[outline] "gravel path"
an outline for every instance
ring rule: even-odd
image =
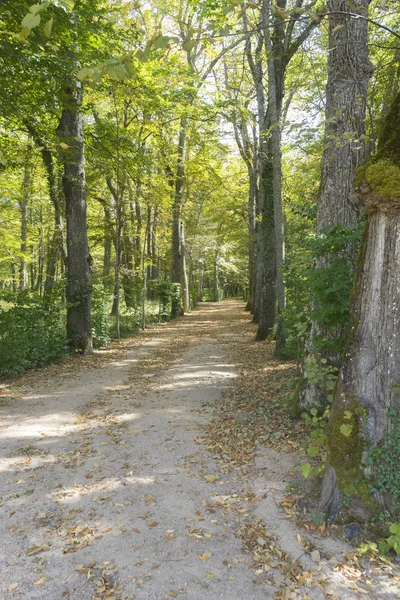
[[[349,580],[332,576],[327,596],[320,572],[326,573],[326,566],[315,565],[314,584],[300,592],[288,587],[281,571],[272,563],[270,576],[258,578],[251,553],[244,553],[238,533],[242,524],[261,515],[285,548],[281,553],[304,554],[295,527],[287,522],[277,504],[284,494],[285,475],[297,460],[268,453],[258,455],[252,478],[241,469],[225,469],[223,462],[206,449],[203,427],[211,420],[213,405],[221,401],[224,387],[232,385],[238,374],[229,345],[239,334],[231,328],[232,318],[249,329],[249,318],[240,302],[202,305],[190,315],[169,324],[149,329],[125,356],[100,368],[87,368],[70,375],[38,377],[37,385],[2,407],[0,428],[1,510],[0,532],[0,599],[139,600],[163,600],[176,597],[191,600],[245,600],[267,598],[334,598],[335,589],[341,599],[363,597],[350,591]],[[392,598],[386,579],[379,597]],[[312,571],[313,561],[303,558],[302,569]],[[266,472],[270,475],[269,483],[263,479]]]

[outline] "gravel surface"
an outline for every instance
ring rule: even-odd
[[[295,524],[289,523],[279,505],[286,485],[286,474],[298,464],[299,458],[267,451],[259,453],[251,472],[238,468],[226,468],[221,460],[206,448],[204,428],[213,416],[213,406],[222,401],[224,389],[233,384],[238,374],[229,342],[239,343],[240,327],[245,328],[244,347],[253,329],[240,301],[231,301],[218,304],[203,304],[192,313],[169,324],[156,326],[146,331],[130,350],[114,361],[61,374],[37,372],[36,385],[23,389],[1,408],[0,435],[0,540],[0,599],[59,600],[103,600],[162,600],[176,597],[191,600],[245,600],[267,598],[356,598],[369,596],[369,591],[352,591],[353,578],[337,574],[334,567],[349,548],[343,545],[322,548],[325,553],[333,550],[336,559],[313,561],[300,544]],[[299,559],[302,571],[312,574],[291,587],[282,575],[281,565],[271,562],[270,573],[258,573],[251,553],[243,551],[240,529],[259,516],[270,527],[279,553],[282,547],[282,564]],[[397,598],[396,581],[392,572],[373,584],[370,597]]]

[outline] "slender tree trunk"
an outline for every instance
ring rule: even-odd
[[[152,230],[151,245],[151,257],[152,259],[151,278],[153,281],[157,281],[159,277],[159,269],[157,247],[157,238],[158,216],[158,209],[157,204],[154,209],[153,224]]]
[[[398,184],[400,177],[400,93],[398,93],[382,127],[376,158],[359,174],[364,181],[358,195],[364,205],[368,220],[364,236],[356,274],[351,315],[351,336],[339,376],[327,430],[328,448],[328,463],[323,479],[321,503],[331,522],[335,519],[341,507],[344,494],[350,495],[353,504],[363,504],[367,509],[372,484],[376,491],[372,498],[390,512],[394,512],[400,501],[398,483],[398,437],[400,429],[400,335],[400,190]],[[379,446],[380,450],[377,461],[371,460],[371,455]],[[343,423],[352,429],[350,435],[343,435]],[[388,444],[391,435],[395,443]]]
[[[103,279],[107,287],[109,285],[111,272],[111,258],[113,242],[112,220],[111,215],[111,211],[109,206],[106,202],[103,204],[104,216],[104,245],[103,268]]]
[[[67,332],[69,344],[72,351],[88,354],[92,352],[91,301],[92,288],[90,270],[91,258],[89,252],[87,232],[86,205],[86,192],[84,146],[84,129],[81,111],[82,95],[82,85],[75,80],[73,86],[65,91],[65,102],[60,123],[59,134],[63,142],[69,146],[64,155],[64,173],[62,179],[66,208],[67,234],[67,300],[68,304],[67,315]]]
[[[19,279],[19,289],[22,291],[28,288],[27,250],[28,211],[30,193],[31,191],[31,158],[32,150],[30,140],[28,137],[24,167],[24,174],[20,200],[19,203],[21,214],[21,226],[20,233],[21,243],[20,247],[21,253],[21,257]]]
[[[372,71],[368,50],[368,22],[364,19],[357,19],[342,13],[357,13],[367,16],[369,0],[328,0],[328,11],[334,13],[329,16],[329,34],[328,79],[326,91],[326,120],[320,196],[317,207],[317,233],[322,234],[325,228],[339,224],[346,226],[356,226],[359,220],[359,209],[353,195],[355,172],[365,155],[365,117],[368,86]],[[328,392],[323,384],[311,382],[308,378],[307,365],[311,361],[321,367],[321,359],[337,369],[340,365],[340,356],[329,355],[326,349],[318,350],[314,348],[313,341],[316,336],[331,338],[336,335],[340,335],[341,331],[329,331],[319,323],[313,322],[306,346],[306,357],[304,371],[304,378],[300,384],[303,388],[299,394],[299,408],[303,410],[313,407],[321,408],[327,405]],[[326,261],[317,263],[316,268],[326,267]]]
[[[219,299],[219,258],[218,251],[216,251],[214,255],[214,259],[213,266],[214,271],[213,292],[213,301],[218,303]]]
[[[185,174],[185,163],[187,139],[187,132],[188,124],[187,119],[183,117],[181,120],[178,145],[177,166],[176,168],[173,213],[172,234],[172,249],[171,272],[171,282],[180,284],[182,279],[184,279],[183,269],[182,240],[181,236],[182,232],[182,207],[184,190]],[[182,312],[182,308],[176,307],[177,313]]]
[[[199,265],[198,286],[198,302],[203,302],[203,295],[204,275],[204,261],[200,258]]]
[[[189,283],[187,274],[186,261],[185,239],[184,232],[184,227],[182,222],[181,225],[181,258],[182,264],[181,269],[181,285],[183,304],[183,313],[186,313],[190,311],[190,302]]]
[[[66,253],[63,217],[64,206],[60,193],[56,166],[53,155],[39,133],[28,121],[24,123],[35,144],[40,150],[47,180],[50,200],[54,208],[54,230],[52,239],[49,245],[46,269],[46,277],[44,285],[44,295],[47,297],[51,295],[55,281],[57,266],[61,257],[62,263],[62,273],[66,263]]]

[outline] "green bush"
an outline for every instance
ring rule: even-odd
[[[158,283],[155,289],[155,294],[156,298],[160,303],[160,315],[162,320],[168,320],[169,318],[178,316],[181,311],[181,284],[164,281]]]
[[[6,301],[11,303],[12,307],[7,310],[0,310],[0,375],[18,375],[30,368],[40,367],[59,360],[68,355],[68,350],[65,327],[65,306],[54,300],[45,300],[37,295],[25,292],[1,297]]]
[[[101,283],[95,283],[93,286],[93,291],[91,300],[92,316],[92,326],[93,344],[94,348],[99,348],[108,344],[110,340],[110,327],[109,322],[110,300],[110,295]]]

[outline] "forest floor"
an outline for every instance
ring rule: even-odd
[[[305,461],[301,443],[306,433],[302,424],[290,419],[282,401],[294,373],[294,365],[273,360],[271,344],[254,342],[255,328],[241,301],[232,300],[216,304],[202,304],[190,314],[170,323],[153,326],[138,337],[88,359],[76,358],[12,381],[1,386],[0,463],[2,474],[0,486],[0,565],[0,598],[62,600],[127,600],[167,600],[171,598],[241,600],[273,598],[308,599],[399,598],[400,581],[398,565],[359,557],[354,548],[340,538],[339,529],[326,532],[317,515],[305,516],[305,501],[297,484],[300,464]]]

